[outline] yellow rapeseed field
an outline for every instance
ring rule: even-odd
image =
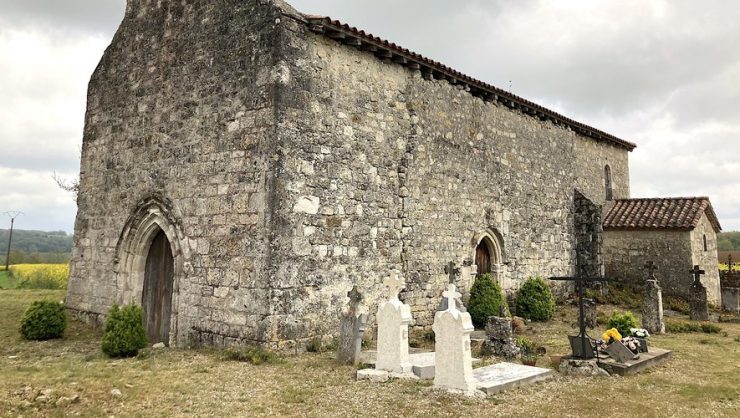
[[[18,264],[10,266],[10,272],[15,279],[18,280],[18,288],[44,289],[66,289],[69,272],[69,264]]]

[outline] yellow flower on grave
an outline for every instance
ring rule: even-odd
[[[609,342],[613,340],[616,341],[620,341],[622,338],[621,334],[620,334],[616,328],[613,328],[608,330],[603,334],[601,339],[606,342]]]

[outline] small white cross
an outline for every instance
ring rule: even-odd
[[[460,297],[462,295],[456,291],[456,285],[449,283],[447,289],[447,290],[443,292],[443,297],[447,298],[448,304],[448,310],[457,310],[456,302],[456,298]]]
[[[401,290],[405,288],[404,280],[400,278],[398,273],[394,273],[392,276],[388,277],[384,280],[384,284],[388,291],[388,300],[398,300],[398,296]]]

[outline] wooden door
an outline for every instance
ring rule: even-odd
[[[164,232],[160,231],[154,239],[149,249],[146,261],[142,303],[144,313],[145,325],[150,344],[162,342],[168,346],[174,273],[174,262],[170,244]]]
[[[476,249],[476,263],[478,271],[478,275],[480,275],[491,272],[491,256],[488,247],[484,241],[481,241],[478,245]]]

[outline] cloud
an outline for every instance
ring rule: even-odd
[[[60,230],[71,231],[76,205],[72,194],[61,190],[52,178],[51,173],[47,173],[31,170],[7,168],[0,166],[0,177],[3,187],[3,195],[1,211],[10,210],[22,211],[23,215],[16,220],[15,227],[21,229]],[[6,219],[0,218],[0,228],[6,228],[10,225],[5,225]],[[65,173],[69,176],[73,173]]]
[[[27,27],[49,31],[65,31],[83,33],[98,33],[111,38],[122,18],[127,0],[0,0],[0,9],[2,13],[0,17],[0,27]]]
[[[329,15],[421,53],[507,90],[511,79],[513,92],[598,128],[638,143],[638,148],[631,156],[632,191],[634,196],[710,195],[725,229],[740,229],[740,119],[740,48],[736,48],[740,33],[740,6],[731,0],[652,0],[530,0],[524,1],[484,0],[450,1],[442,0],[288,0],[301,12]],[[0,0],[0,91],[4,92],[0,107],[0,139],[5,149],[0,165],[0,182],[7,183],[10,173],[21,173],[29,180],[32,173],[42,184],[53,170],[75,173],[82,130],[87,80],[123,15],[125,0]],[[56,229],[71,229],[73,214],[72,209]]]

